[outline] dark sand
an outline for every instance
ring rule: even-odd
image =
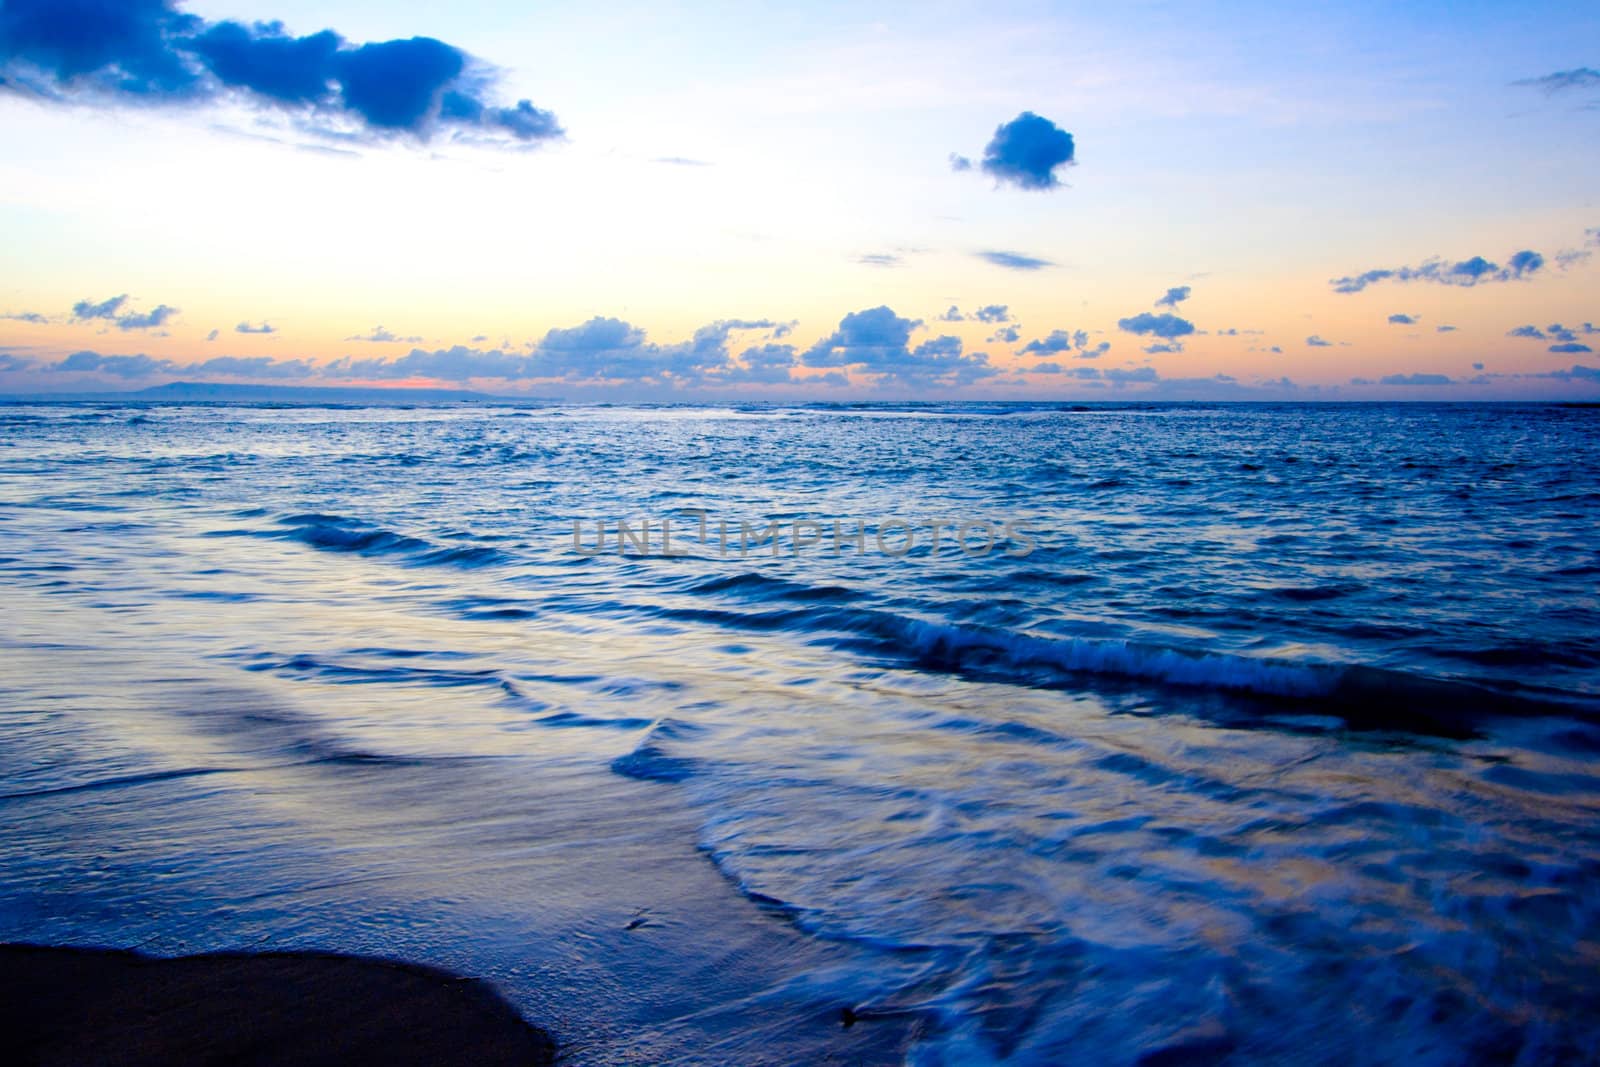
[[[228,1064],[536,1065],[554,1063],[554,1044],[544,1032],[528,1024],[486,984],[417,965],[316,953],[223,954],[157,959],[132,952],[0,945],[0,1062],[19,1065],[115,1065]]]

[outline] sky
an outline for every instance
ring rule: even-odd
[[[519,0],[0,0],[0,393],[105,392],[180,381],[447,387],[576,399],[1600,399],[1600,6],[1591,3],[1284,3],[528,4]]]

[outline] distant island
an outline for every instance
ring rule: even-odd
[[[266,403],[326,405],[505,404],[534,405],[559,402],[555,398],[495,395],[464,390],[396,387],[324,387],[236,384],[180,381],[132,391],[19,394],[0,395],[0,403],[114,402],[181,403]]]

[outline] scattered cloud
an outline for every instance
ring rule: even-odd
[[[1133,383],[1146,383],[1160,381],[1160,376],[1155,368],[1147,366],[1133,368],[1106,368],[1102,373],[1102,377],[1106,380],[1116,384]]]
[[[978,321],[986,323],[1006,323],[1011,321],[1009,307],[1005,305],[992,304],[979,308],[974,312],[974,316]]]
[[[10,312],[0,315],[0,320],[27,322],[31,324],[46,324],[50,321],[46,316],[35,312]]]
[[[1140,335],[1151,335],[1167,340],[1173,340],[1195,333],[1195,326],[1187,320],[1172,314],[1156,314],[1145,312],[1118,321],[1118,327],[1124,331]]]
[[[352,45],[330,29],[297,38],[277,22],[210,21],[178,10],[173,0],[74,0],[8,0],[0,13],[0,87],[50,103],[109,106],[191,105],[228,99],[248,103],[261,113],[284,112],[310,130],[368,141],[406,134],[422,141],[442,132],[458,138],[529,144],[560,137],[563,132],[554,115],[523,100],[510,107],[495,106],[488,100],[496,80],[495,70],[452,45],[426,36]]]
[[[948,335],[933,338],[911,348],[910,336],[921,324],[917,321],[898,316],[887,305],[846,314],[833,334],[818,341],[801,356],[805,365],[812,367],[847,368],[880,377],[880,383],[923,385],[967,383],[997,373],[985,353],[964,353],[961,339]]]
[[[1583,354],[1590,353],[1594,350],[1588,345],[1577,342],[1564,342],[1549,346],[1548,352],[1558,354]]]
[[[976,253],[978,257],[992,264],[1012,270],[1032,271],[1055,265],[1052,261],[1007,251],[990,250]]]
[[[123,331],[150,329],[162,326],[178,313],[177,308],[162,304],[145,313],[138,313],[124,310],[129,298],[126,293],[97,302],[91,299],[80,300],[72,306],[71,317],[74,321],[89,322],[100,320],[108,321]]]
[[[884,268],[897,267],[903,265],[903,258],[900,254],[888,253],[873,253],[860,255],[855,262],[862,265]]]
[[[397,335],[382,325],[377,325],[366,335],[356,335],[344,339],[348,342],[389,343],[400,343],[417,344],[421,342],[422,338],[418,336],[401,336]],[[485,341],[486,337],[481,335],[473,339],[475,343]]]
[[[1072,352],[1075,359],[1086,360],[1098,359],[1111,349],[1111,343],[1103,340],[1093,347],[1089,347],[1090,335],[1085,331],[1054,330],[1046,337],[1031,341],[1019,350],[1019,355],[1048,356]]]
[[[316,373],[315,368],[305,360],[278,360],[271,357],[233,357],[226,356],[213,358],[191,368],[182,368],[185,374],[193,373],[203,376],[225,376],[273,380],[300,379],[310,377]]]
[[[1189,285],[1169,288],[1165,294],[1155,302],[1155,307],[1168,307],[1176,309],[1177,305],[1190,297],[1192,289]]]
[[[235,332],[242,334],[272,334],[277,332],[277,328],[264,321],[258,325],[253,325],[247,321],[238,323],[235,328]]]
[[[1332,279],[1330,283],[1336,293],[1359,293],[1370,286],[1384,281],[1405,282],[1421,281],[1463,287],[1525,279],[1537,273],[1545,265],[1544,257],[1530,249],[1513,253],[1504,267],[1480,256],[1452,263],[1437,259],[1430,259],[1419,266],[1371,270],[1355,275]]]
[[[956,305],[951,305],[946,312],[938,317],[938,321],[949,322],[959,322],[966,321],[966,316],[962,314]]]
[[[1020,340],[1020,330],[1015,326],[1006,326],[997,330],[987,339],[992,343],[998,343],[1013,344]]]
[[[214,328],[209,332],[205,338],[207,342],[213,342],[217,340],[220,335],[220,330]]]
[[[1548,95],[1592,89],[1600,89],[1600,71],[1585,67],[1581,67],[1536,77],[1517,80],[1511,83],[1513,86],[1534,88]]]
[[[1412,315],[1403,313],[1396,313],[1388,316],[1387,323],[1394,325],[1414,325],[1418,323],[1418,318]]]
[[[1446,375],[1434,373],[1413,373],[1409,374],[1393,374],[1384,376],[1379,380],[1379,384],[1391,386],[1449,386],[1457,383]]]
[[[1442,324],[1435,327],[1437,333],[1445,333],[1457,331],[1458,327],[1448,324]]]
[[[1307,347],[1332,347],[1334,343],[1324,339],[1317,335],[1312,335],[1306,338],[1305,343]]]
[[[668,156],[664,157],[657,157],[651,160],[655,163],[682,167],[706,167],[713,166],[710,162],[691,158],[675,156]]]
[[[959,172],[971,171],[974,165],[972,160],[965,156],[955,153],[950,153],[948,157],[948,161],[952,171]]]

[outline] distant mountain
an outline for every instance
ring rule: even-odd
[[[329,405],[498,404],[540,404],[556,402],[550,398],[494,395],[464,390],[411,388],[339,387],[319,387],[235,384],[180,381],[133,391],[90,393],[61,393],[2,396],[0,401],[11,403],[46,402],[150,403],[240,403],[310,405]]]

